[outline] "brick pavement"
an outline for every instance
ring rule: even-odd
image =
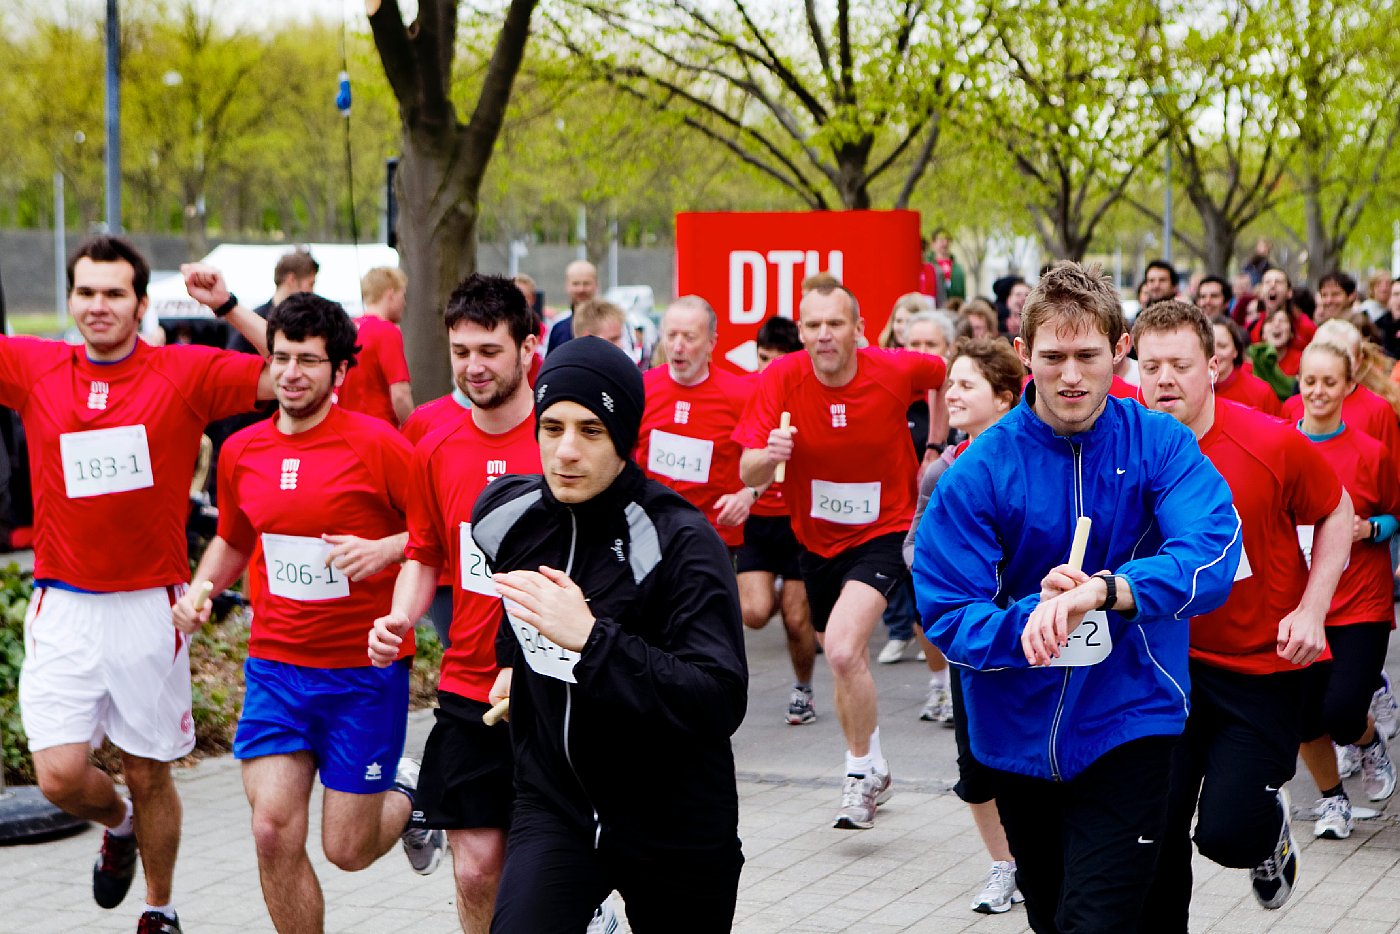
[[[1026,930],[1023,909],[987,918],[967,909],[987,867],[972,822],[950,790],[954,773],[951,731],[916,720],[925,678],[916,661],[876,668],[882,694],[882,741],[894,769],[896,793],[870,832],[844,832],[828,827],[839,798],[841,742],[830,704],[830,679],[820,664],[817,686],[821,717],[814,725],[788,728],[780,719],[788,678],[778,627],[747,635],[753,676],[749,717],[734,741],[740,772],[741,830],[746,858],[734,930],[746,934],[791,934],[979,931],[1015,934]],[[1350,841],[1314,841],[1306,814],[1317,791],[1301,777],[1292,786],[1302,870],[1299,889],[1284,910],[1266,913],[1253,903],[1244,872],[1220,869],[1197,858],[1192,932],[1333,932],[1356,934],[1400,930],[1400,819],[1395,805],[1378,820],[1361,822]],[[176,899],[187,932],[271,931],[260,893],[238,765],[226,756],[177,772],[186,809],[185,836],[176,878]],[[48,843],[0,848],[0,931],[132,931],[141,892],[139,878],[126,906],[107,913],[91,903],[88,879],[100,834],[92,829]],[[448,867],[425,879],[411,873],[397,850],[363,873],[349,874],[330,867],[318,850],[319,821],[313,819],[311,852],[327,898],[327,931],[447,933],[457,931]],[[431,719],[422,711],[411,718],[409,749],[420,749]]]

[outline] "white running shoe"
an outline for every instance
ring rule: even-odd
[[[985,914],[997,914],[1006,912],[1014,905],[1024,901],[1023,897],[1016,887],[1015,878],[1016,867],[1013,862],[997,861],[992,863],[985,882],[984,888],[971,905],[973,911]]]
[[[931,682],[929,688],[926,701],[920,713],[920,720],[941,723],[950,724],[953,718],[951,695],[949,688],[940,684],[935,684]]]
[[[890,639],[878,654],[878,662],[882,664],[892,664],[900,662],[903,658],[904,653],[910,643],[910,640],[900,639]]]
[[[1335,746],[1339,776],[1344,779],[1353,776],[1361,768],[1361,753],[1359,747],[1352,745],[1345,746]]]
[[[1396,770],[1388,755],[1385,740],[1378,735],[1377,741],[1361,749],[1361,770],[1363,787],[1371,801],[1385,801],[1394,793],[1396,786]]]
[[[596,910],[586,929],[586,934],[617,934],[619,927],[619,922],[612,905],[610,894]]]
[[[832,826],[839,829],[869,829],[873,826],[877,806],[887,801],[892,796],[892,779],[889,773],[881,773],[872,768],[867,776],[847,775],[844,780],[841,807]]]
[[[1314,837],[1338,840],[1346,839],[1352,832],[1354,825],[1350,803],[1344,794],[1320,798],[1315,808],[1317,818],[1314,829]]]
[[[1370,712],[1375,722],[1376,728],[1388,741],[1400,733],[1400,705],[1392,691],[1388,676],[1382,671],[1383,686],[1374,693],[1370,708]]]

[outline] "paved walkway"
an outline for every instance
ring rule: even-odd
[[[882,742],[894,770],[896,793],[870,832],[836,831],[828,825],[838,803],[842,745],[830,704],[830,677],[819,662],[819,721],[793,728],[781,721],[789,679],[778,626],[748,636],[753,685],[748,719],[734,740],[740,773],[741,827],[746,862],[734,930],[751,934],[858,931],[862,934],[971,931],[1018,934],[1026,929],[1023,909],[988,918],[967,909],[988,865],[966,810],[949,791],[955,773],[952,731],[916,720],[924,689],[922,666],[912,660],[876,670],[882,694]],[[1317,792],[1303,776],[1292,787],[1302,869],[1299,889],[1284,910],[1266,913],[1254,904],[1244,872],[1221,869],[1198,859],[1192,932],[1400,932],[1400,808],[1393,804],[1379,819],[1363,822],[1349,841],[1313,841],[1307,813]],[[183,923],[190,933],[272,930],[260,893],[238,765],[223,757],[177,772],[186,813],[175,891]],[[91,829],[63,840],[0,849],[0,931],[132,931],[141,893],[139,878],[126,906],[110,912],[96,908],[89,896],[90,869],[100,832]],[[397,850],[363,873],[349,874],[333,869],[313,846],[312,857],[326,892],[328,931],[449,933],[457,931],[448,867],[425,879],[411,873]],[[409,749],[421,749],[431,718],[423,711],[411,717]]]

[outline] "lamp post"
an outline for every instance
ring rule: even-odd
[[[117,0],[107,0],[106,29],[106,153],[105,157],[106,209],[106,225],[108,233],[117,234],[122,230],[121,213],[120,106],[120,72],[119,25]]]

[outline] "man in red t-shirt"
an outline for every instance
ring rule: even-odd
[[[1294,775],[1301,732],[1306,667],[1326,652],[1325,618],[1351,546],[1352,502],[1328,464],[1291,425],[1213,395],[1215,333],[1202,312],[1193,306],[1170,300],[1150,306],[1134,322],[1145,405],[1173,416],[1195,432],[1202,450],[1228,483],[1243,524],[1243,553],[1229,600],[1221,608],[1192,620],[1190,640],[1191,705],[1185,731],[1174,756],[1166,834],[1142,930],[1185,931],[1191,894],[1191,817],[1200,808],[1193,838],[1201,854],[1226,867],[1250,869],[1253,893],[1263,907],[1276,910],[1289,898],[1298,866],[1285,785]],[[1298,527],[1313,531],[1312,566],[1308,569],[1299,545]]]
[[[219,465],[222,495],[218,531],[196,569],[196,578],[221,591],[248,568],[256,587],[245,674],[246,692],[234,744],[249,802],[263,893],[272,922],[280,930],[321,930],[325,904],[306,850],[307,810],[316,773],[323,785],[322,846],[329,861],[347,871],[365,869],[402,837],[413,869],[425,875],[437,866],[443,842],[408,827],[418,769],[411,759],[402,761],[413,641],[406,640],[391,668],[371,668],[364,654],[364,623],[388,609],[405,543],[411,449],[405,440],[385,422],[332,405],[332,393],[355,358],[355,327],[340,305],[310,293],[298,293],[279,305],[268,317],[269,362],[279,407],[276,417],[240,431],[227,441]],[[209,607],[196,610],[189,592],[173,608],[176,626],[190,634],[208,619]]]
[[[661,320],[661,337],[668,364],[645,373],[646,406],[634,458],[653,479],[677,491],[702,512],[732,552],[744,542],[744,524],[762,489],[743,486],[739,476],[740,445],[731,438],[752,389],[745,379],[709,365],[717,339],[717,315],[702,297],[682,296],[668,307]]]
[[[429,433],[416,447],[409,515],[409,542],[391,610],[373,622],[368,653],[376,665],[392,663],[433,597],[441,570],[454,582],[449,644],[442,657],[435,724],[426,743],[413,825],[446,832],[453,853],[459,918],[464,932],[487,931],[505,854],[505,835],[514,801],[512,756],[508,729],[481,722],[497,672],[495,643],[503,610],[484,557],[471,538],[471,510],[488,483],[504,474],[539,474],[541,464],[533,417],[533,398],[526,376],[539,344],[533,316],[518,288],[507,278],[472,274],[449,297],[444,315],[456,388],[470,399],[472,409]]]
[[[141,924],[153,931],[179,931],[170,891],[180,834],[181,805],[167,765],[194,747],[187,640],[170,625],[170,606],[189,578],[185,530],[189,491],[201,434],[209,422],[249,410],[272,393],[263,362],[256,357],[191,346],[152,347],[137,339],[147,304],[148,264],[124,238],[99,236],[82,243],[68,263],[68,310],[84,339],[80,346],[28,338],[0,338],[0,403],[18,411],[27,433],[35,504],[35,588],[26,619],[26,655],[18,687],[21,712],[40,787],[49,800],[74,815],[107,827],[93,879],[94,897],[106,909],[122,903],[134,876],[138,842],[145,870],[147,903]],[[107,736],[120,749],[130,801],[120,795],[109,778],[89,763],[89,749]],[[231,305],[215,309],[247,334],[263,325],[257,316]]]
[[[825,283],[804,295],[800,305],[800,331],[807,354],[792,354],[773,363],[763,374],[733,437],[742,445],[741,479],[751,487],[771,483],[778,463],[786,463],[786,489],[795,534],[805,550],[801,563],[815,630],[825,633],[824,649],[835,679],[835,705],[847,743],[847,776],[835,827],[864,830],[874,825],[875,806],[891,794],[890,772],[879,745],[877,695],[869,667],[868,641],[886,606],[888,596],[908,572],[902,559],[902,542],[912,520],[917,466],[911,445],[890,443],[907,432],[906,409],[913,394],[942,388],[946,366],[939,356],[856,347],[864,326],[855,297],[839,284]],[[939,399],[931,399],[931,439],[946,435],[946,413]],[[791,428],[779,427],[783,412],[791,413]]]
[[[405,305],[406,276],[394,267],[376,267],[367,272],[361,282],[364,310],[357,322],[359,350],[355,367],[337,392],[338,403],[342,408],[375,416],[398,428],[407,420],[414,408],[402,334],[399,328]]]

